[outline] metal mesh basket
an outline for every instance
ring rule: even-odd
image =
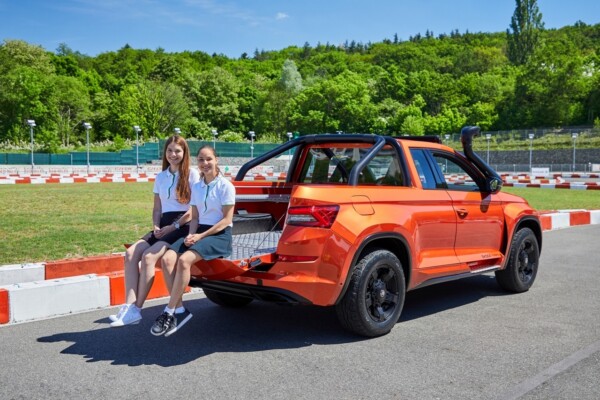
[[[246,259],[258,255],[272,253],[276,251],[277,245],[282,234],[281,229],[276,231],[259,232],[235,235],[232,236],[233,240],[232,246],[233,250],[230,259]]]

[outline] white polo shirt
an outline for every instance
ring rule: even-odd
[[[221,175],[218,175],[214,180],[207,185],[203,179],[196,183],[192,189],[191,204],[197,207],[198,213],[198,223],[204,225],[214,225],[224,217],[222,207],[226,205],[234,205],[236,192],[233,184]]]
[[[179,172],[172,174],[168,168],[156,175],[154,184],[153,193],[158,194],[160,198],[161,202],[162,213],[171,212],[186,212],[189,207],[189,203],[180,203],[177,198],[176,190],[179,177]],[[198,170],[194,168],[190,168],[189,175],[189,183],[191,188],[200,180],[200,176]]]

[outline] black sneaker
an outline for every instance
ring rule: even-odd
[[[170,324],[165,333],[165,337],[168,337],[176,332],[191,319],[193,315],[186,308],[183,313],[176,313],[174,316],[174,321]]]
[[[170,327],[175,323],[175,317],[167,312],[163,312],[156,320],[151,329],[151,333],[156,336],[164,335]]]

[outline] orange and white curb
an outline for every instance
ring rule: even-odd
[[[0,325],[30,321],[97,309],[123,304],[125,300],[124,273],[124,258],[121,253],[107,256],[79,258],[40,263],[9,265],[0,267]],[[548,231],[583,225],[600,224],[600,210],[559,210],[541,213],[540,219],[543,231]],[[168,296],[161,269],[157,267],[153,286],[147,299],[159,298]]]
[[[151,182],[155,180],[155,174],[151,173],[146,174],[110,173],[104,174],[29,174],[25,175],[17,174],[12,174],[0,175],[0,184],[52,184],[61,183],[65,184],[72,183],[92,183],[113,182],[117,183],[132,182]]]
[[[585,210],[558,210],[558,211],[543,213],[540,217],[540,221],[542,225],[542,229],[545,231],[561,229],[582,225],[596,224],[600,224],[600,210],[595,210],[591,211]]]
[[[113,255],[62,260],[53,262],[0,266],[0,324],[18,323],[119,305],[125,303],[124,266],[124,257],[121,253]],[[168,290],[165,286],[161,268],[156,267],[154,282],[147,299],[161,298],[168,296]]]
[[[154,182],[157,174],[149,173],[145,174],[109,173],[104,174],[4,174],[0,174],[0,185],[25,184],[62,184],[85,183],[127,183]],[[251,181],[281,181],[286,179],[286,173],[278,173],[267,172],[263,173],[248,174],[245,179]],[[225,172],[224,176],[231,180],[235,177],[229,172]]]

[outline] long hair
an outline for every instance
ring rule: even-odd
[[[179,178],[176,189],[176,194],[178,202],[185,204],[189,203],[191,196],[191,190],[189,182],[190,161],[189,148],[185,139],[178,135],[173,135],[167,139],[163,152],[162,163],[162,170],[167,169],[170,165],[167,159],[167,149],[170,144],[174,143],[182,147],[183,151],[183,157],[179,167]]]
[[[199,148],[197,155],[198,157],[200,154],[200,153],[203,149],[207,149],[212,153],[216,160],[218,160],[218,156],[215,149],[212,146],[208,145],[203,145],[203,146]],[[221,171],[218,165],[218,161],[216,166],[217,174],[217,175],[221,174]],[[204,174],[201,170],[200,172],[200,176],[203,180],[204,178]]]

